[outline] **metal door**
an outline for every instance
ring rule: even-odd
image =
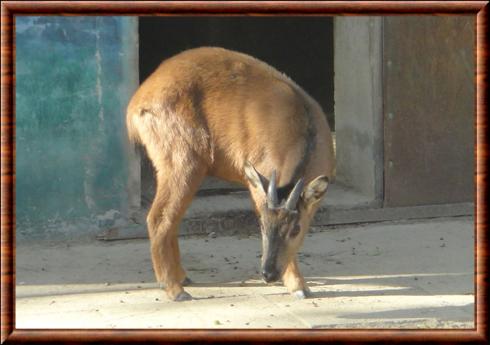
[[[383,58],[384,120],[384,198],[386,206],[403,206],[450,203],[473,201],[474,189],[474,107],[475,95],[474,80],[475,72],[474,59],[475,27],[474,17],[464,16],[437,17],[433,16],[385,17],[383,30],[384,46]]]

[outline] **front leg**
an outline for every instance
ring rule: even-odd
[[[311,292],[306,285],[303,277],[299,270],[299,269],[296,257],[293,258],[287,265],[282,277],[283,282],[289,292],[299,299],[304,299],[311,296]]]

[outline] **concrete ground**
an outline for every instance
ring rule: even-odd
[[[186,288],[195,300],[184,302],[170,302],[154,281],[150,258],[148,240],[136,240],[73,245],[17,246],[16,328],[474,328],[474,232],[473,217],[439,219],[414,222],[383,223],[333,228],[314,228],[306,239],[300,257],[302,271],[313,293],[313,299],[296,300],[279,285],[268,286],[261,281],[258,272],[260,245],[260,237],[187,237],[180,240],[184,266],[195,284]]]

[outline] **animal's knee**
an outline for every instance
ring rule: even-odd
[[[150,237],[151,238],[153,238],[158,231],[159,226],[161,222],[161,217],[155,212],[151,212],[151,210],[147,216],[147,225]]]
[[[155,235],[159,233],[163,233],[167,232],[171,225],[169,221],[166,216],[164,216],[163,212],[163,208],[159,205],[153,205],[149,212],[147,216],[147,224],[150,236]]]
[[[150,238],[150,244],[152,253],[156,255],[163,255],[165,256],[173,252],[173,238],[171,233],[167,232],[160,232],[153,234]]]

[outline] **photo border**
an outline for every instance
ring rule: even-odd
[[[150,343],[200,341],[228,342],[233,341],[262,342],[389,342],[414,342],[457,343],[462,342],[489,343],[486,307],[488,300],[488,246],[486,201],[487,175],[487,102],[488,96],[487,74],[488,54],[487,39],[488,1],[262,1],[175,1],[161,2],[139,1],[82,1],[78,2],[60,1],[54,2],[6,1],[1,3],[1,300],[1,343],[47,342],[65,342],[76,343],[99,342],[107,343],[138,342]],[[476,15],[476,43],[475,52],[476,64],[475,191],[475,223],[476,227],[475,246],[475,289],[476,293],[475,312],[475,328],[467,330],[449,329],[396,330],[392,329],[351,329],[334,330],[330,329],[278,330],[253,329],[249,330],[201,329],[164,329],[152,330],[130,329],[119,330],[109,329],[71,329],[67,330],[15,329],[15,124],[14,105],[15,66],[14,17],[24,15],[165,15],[254,15],[258,16],[303,15],[411,15]]]

